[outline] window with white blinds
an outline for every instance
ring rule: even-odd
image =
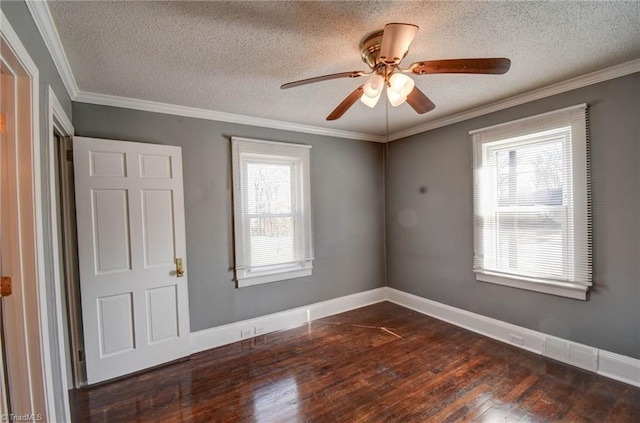
[[[235,260],[235,270],[238,287],[242,287],[311,275],[313,255],[311,226],[309,153],[311,147],[306,145],[264,141],[232,137],[232,150]]]
[[[474,270],[477,280],[585,300],[587,292],[592,283],[591,257],[592,237],[586,104],[470,132],[473,139],[474,190]]]

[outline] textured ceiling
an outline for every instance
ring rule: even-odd
[[[436,110],[419,116],[406,104],[389,109],[389,132],[394,132],[640,57],[640,2],[452,2],[305,2],[300,1],[170,2],[74,2],[49,2],[49,7],[80,91],[134,98],[329,128],[379,135],[386,134],[385,103],[381,100],[373,111],[358,101],[339,121],[327,122],[325,118],[343,98],[363,82],[366,78],[333,80],[286,90],[278,89],[282,83],[329,73],[368,69],[361,60],[358,45],[363,36],[391,22],[413,23],[421,27],[402,65],[422,60],[475,57],[509,57],[512,61],[511,71],[504,75],[432,75],[415,77],[416,83],[436,105]]]

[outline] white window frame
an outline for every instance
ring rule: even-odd
[[[310,194],[310,152],[311,146],[307,145],[232,137],[232,161],[235,257],[235,276],[238,288],[302,277],[311,276],[313,265],[312,228]],[[273,217],[277,215],[249,213],[247,192],[242,189],[247,180],[247,164],[260,163],[286,165],[291,167],[292,200],[292,211],[286,214],[279,213],[276,217],[292,217],[294,221],[294,261],[289,263],[251,268],[251,261],[250,219],[258,217]]]
[[[474,184],[474,271],[477,281],[491,283],[582,300],[586,300],[588,290],[592,284],[591,275],[591,211],[586,112],[587,104],[575,106],[498,125],[471,131],[473,142]],[[499,208],[491,197],[490,192],[482,191],[493,175],[491,166],[486,166],[490,152],[516,145],[522,146],[528,143],[548,142],[549,134],[557,134],[570,130],[570,139],[565,138],[563,147],[570,162],[570,184],[564,195],[563,205],[569,204],[567,220],[569,228],[567,236],[573,237],[573,251],[566,251],[567,262],[565,262],[567,278],[560,280],[510,274],[496,268],[485,253],[485,248],[491,248],[489,229],[483,226],[483,222],[489,214],[497,212]]]

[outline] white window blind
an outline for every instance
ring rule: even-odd
[[[311,275],[313,256],[311,225],[309,163],[309,146],[232,137],[232,148],[235,260],[236,278],[240,287]]]
[[[592,282],[591,259],[591,201],[590,197],[586,105],[577,106],[471,132],[473,139],[474,193],[474,271],[478,280],[586,300],[586,293]]]

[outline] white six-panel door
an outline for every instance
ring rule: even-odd
[[[87,382],[91,384],[147,368],[189,355],[189,326],[187,272],[180,278],[176,266],[176,259],[181,257],[186,271],[186,257],[181,147],[75,137],[73,141],[80,279]]]

